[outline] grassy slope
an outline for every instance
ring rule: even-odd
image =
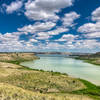
[[[21,62],[34,60],[39,58],[33,54],[35,53],[0,53],[0,61],[5,62],[14,63],[15,64],[19,64]]]
[[[62,74],[55,72],[47,72],[41,71],[29,70],[25,69],[22,67],[14,64],[4,63],[1,62],[0,67],[0,93],[2,100],[77,100],[93,100],[88,97],[83,95],[70,94],[72,93],[72,91],[83,89],[85,88],[82,82],[77,79],[73,78],[70,77],[64,74]],[[2,67],[6,65],[8,65],[8,67]],[[8,69],[8,73],[7,71]],[[4,73],[6,74],[3,74]],[[23,92],[24,91],[26,92]],[[29,92],[30,91],[32,92]],[[34,98],[36,99],[33,99]]]
[[[19,75],[13,74],[15,75],[9,75],[9,76],[4,78],[2,77],[0,78],[0,82],[3,83],[7,83],[20,87],[24,89],[30,90],[35,92],[39,91],[38,92],[44,93],[57,92],[73,92],[71,91],[82,89],[86,87],[77,79],[72,78],[65,75],[52,74],[51,72],[31,71],[29,72],[31,73],[27,72],[20,72],[20,74]]]
[[[88,97],[80,95],[73,95],[69,94],[58,96],[59,95],[49,94],[42,94],[37,92],[33,92],[26,90],[23,89],[18,87],[3,83],[0,83],[0,100],[93,100]]]

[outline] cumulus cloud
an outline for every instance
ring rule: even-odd
[[[33,25],[27,25],[21,28],[18,28],[18,31],[20,31],[32,33],[44,31],[52,29],[56,24],[52,22],[48,22],[42,23],[38,22]]]
[[[59,27],[55,29],[50,31],[45,32],[41,32],[37,33],[38,38],[37,36],[36,39],[45,40],[47,40],[48,38],[48,40],[54,36],[55,35],[59,35],[60,33],[67,32],[69,29],[61,27]]]
[[[28,41],[33,42],[34,42],[34,43],[39,41],[35,39],[31,39]]]
[[[78,36],[76,35],[69,34],[65,34],[59,39],[54,41],[58,41],[65,42],[63,41],[68,42],[70,41],[71,42],[75,40]]]
[[[87,34],[83,34],[85,37],[90,38],[99,38],[100,36],[100,22],[95,22],[97,23],[87,23],[83,25],[78,28],[78,32],[85,33]]]
[[[77,40],[74,45],[76,49],[77,48],[83,49],[81,48],[86,49],[91,49],[91,50],[95,48],[100,48],[100,44],[99,41],[98,41],[95,39],[90,40],[92,39],[86,39],[84,40]]]
[[[78,31],[83,33],[87,33],[100,32],[100,22],[96,22],[98,23],[87,23],[82,26],[79,27]]]
[[[23,40],[20,40],[20,36],[23,34],[27,34],[26,33],[20,32],[12,32],[14,33],[9,33],[1,34],[0,32],[0,52],[4,52],[8,51],[12,52],[10,51],[29,51],[37,49],[36,48],[34,44],[33,46],[33,43],[37,43],[38,41],[36,39],[32,38],[27,41]]]
[[[73,26],[75,24],[73,23],[74,21],[75,20],[81,16],[75,12],[71,12],[66,14],[65,15],[63,19],[62,18],[63,24],[64,26],[69,27]]]
[[[55,29],[47,32],[47,34],[52,35],[59,35],[59,34],[64,32],[68,32],[70,30],[67,28],[59,27]]]
[[[26,10],[25,14],[29,19],[38,20],[53,20],[55,21],[60,18],[55,14],[58,12],[63,8],[67,7],[72,6],[73,2],[73,0],[56,0],[58,1],[54,0],[33,0],[35,1],[31,0],[27,0],[29,1],[25,4],[25,8]]]
[[[98,8],[94,11],[93,11],[91,15],[92,15],[91,18],[92,16],[92,21],[97,21],[94,23],[90,22],[92,23],[87,23],[83,25],[78,28],[78,32],[82,33],[86,33],[82,35],[87,38],[100,38],[100,7]]]
[[[42,40],[46,40],[45,41],[49,39],[51,37],[47,34],[44,34],[40,33],[39,32],[38,37],[35,38],[37,39]]]
[[[13,2],[9,5],[7,5],[5,4],[7,14],[8,13],[13,13],[13,12],[18,10],[23,6],[23,2],[18,0]]]
[[[37,37],[31,37],[28,41],[22,40],[20,40],[20,35],[23,33],[17,32],[12,32],[14,33],[10,33],[0,34],[0,50],[1,52],[5,50],[6,52],[6,50],[9,51],[29,51],[44,50],[69,50],[69,49],[71,50],[75,49],[80,50],[91,50],[95,48],[100,48],[100,44],[99,41],[98,41],[95,39],[89,40],[91,39],[79,40],[77,38],[78,36],[77,35],[67,34],[62,36],[59,41],[50,41],[43,43],[38,40],[38,39],[42,39],[41,40],[48,38],[49,37],[42,34],[38,34],[40,35],[40,38],[39,36],[37,40]],[[59,43],[60,40],[61,42],[64,41],[64,43],[62,44]],[[37,43],[37,45],[34,45],[34,43]]]
[[[56,28],[56,29],[45,32],[41,32],[37,34],[40,35],[38,34],[44,35],[51,35],[49,36],[58,35],[61,33],[69,31],[69,29],[67,28],[60,27]]]
[[[64,49],[64,45],[62,45],[56,42],[48,42],[45,44],[40,44],[40,49],[45,50],[49,50],[58,51],[59,50]]]
[[[100,21],[100,7],[99,7],[94,11],[92,13],[92,20],[95,21]]]
[[[39,22],[34,24],[35,25],[28,25],[21,28],[18,28],[18,31],[22,32],[31,33],[35,33],[33,34],[37,35],[36,39],[43,40],[45,40],[46,38],[46,40],[50,38],[55,35],[59,35],[61,33],[69,31],[69,29],[68,28],[60,27],[55,28],[57,29],[50,30],[57,25],[56,24],[56,23],[49,21],[48,22],[42,23]]]
[[[20,40],[19,42],[19,37],[18,33],[11,33],[13,34],[9,33],[4,33],[6,34],[0,34],[0,50],[2,51],[3,48],[3,51],[6,50],[8,51],[12,49],[13,51],[13,48],[17,48],[17,46],[20,47],[21,45]]]
[[[95,40],[96,39],[90,40],[91,39],[81,40],[74,40],[73,38],[73,41],[65,41],[65,43],[63,44],[61,44],[57,42],[48,42],[45,44],[40,43],[39,45],[38,45],[41,50],[57,50],[55,51],[60,50],[74,50],[81,51],[81,52],[85,50],[88,52],[90,52],[90,50],[93,52],[95,48],[99,48],[100,50],[100,45],[99,41]],[[64,36],[67,37],[69,36]]]

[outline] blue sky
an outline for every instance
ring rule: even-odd
[[[18,51],[47,51],[76,52],[99,52],[100,50],[100,0],[0,0],[0,52],[5,52],[5,51],[9,52]]]

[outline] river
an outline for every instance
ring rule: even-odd
[[[72,58],[70,58],[60,55],[46,55],[40,54],[42,55],[36,55],[40,57],[40,59],[35,61],[22,62],[21,65],[26,66],[30,68],[37,69],[41,69],[47,71],[53,71],[57,72],[66,73],[71,76],[74,77],[81,78],[89,81],[95,84],[100,86],[100,66],[97,66],[92,64],[86,63],[81,60],[77,60]]]

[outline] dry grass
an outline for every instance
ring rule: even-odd
[[[36,71],[38,72],[34,71],[36,72],[32,71],[34,72],[31,71],[30,73],[24,72],[25,73],[21,73],[18,75],[14,74],[13,76],[11,75],[9,76],[4,78],[0,78],[0,82],[8,83],[16,86],[23,87],[21,88],[33,91],[37,91],[45,93],[50,92],[71,92],[75,90],[77,90],[85,88],[85,87],[81,82],[76,79],[71,78],[67,76],[57,75],[53,75],[49,72],[44,73],[42,72]]]
[[[0,77],[6,77],[10,75],[16,74],[17,76],[20,72],[21,74],[21,71],[17,69],[21,68],[21,66],[9,63],[0,62]]]
[[[32,70],[30,71],[22,69],[24,70],[17,69],[21,67],[13,64],[6,63],[4,64],[5,63],[1,64],[4,65],[6,64],[8,65],[6,66],[11,65],[9,68],[4,66],[4,67],[2,66],[0,69],[0,73],[2,77],[0,77],[0,82],[6,83],[10,83],[9,84],[17,86],[22,88],[25,89],[33,91],[37,91],[42,93],[43,91],[43,93],[58,92],[71,92],[77,90],[83,89],[85,88],[84,84],[77,79],[70,77],[69,76],[56,73],[52,72],[48,72],[36,71]],[[5,78],[3,77],[4,75],[5,77]],[[11,67],[12,66],[14,67]]]
[[[21,88],[19,88],[15,86],[10,85],[2,83],[0,83],[0,100],[93,100],[88,97],[84,96],[80,95],[82,96],[78,95],[73,95],[67,94],[63,96],[60,96],[51,94],[47,95],[49,94],[45,94],[37,93],[25,90]]]
[[[16,69],[21,68],[21,66],[9,63],[6,63],[0,62],[0,68],[5,68]]]
[[[85,87],[83,83],[77,79],[75,78],[70,77],[66,75],[63,75],[59,73],[49,72],[37,71],[33,70],[29,70],[21,69],[23,67],[18,65],[8,63],[4,63],[0,62],[0,100],[92,100],[92,99],[88,97],[83,95],[79,95],[69,94],[71,92],[77,90],[84,89]]]

